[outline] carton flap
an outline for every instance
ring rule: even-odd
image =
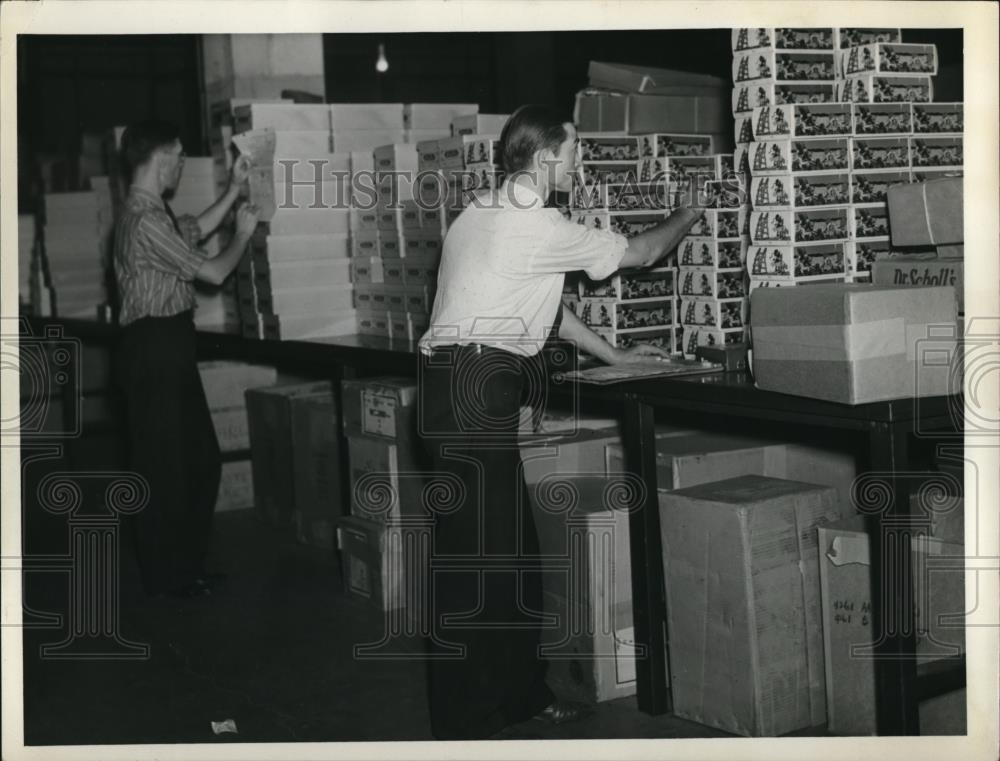
[[[833,565],[838,566],[849,564],[855,564],[870,565],[870,557],[867,535],[842,535],[833,537],[830,549],[826,555]]]

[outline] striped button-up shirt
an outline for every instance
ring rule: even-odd
[[[132,185],[115,233],[114,264],[121,303],[119,323],[125,325],[145,316],[168,317],[193,308],[195,304],[193,281],[207,255],[196,245],[202,236],[196,217],[187,215],[176,218],[176,225],[162,198]]]

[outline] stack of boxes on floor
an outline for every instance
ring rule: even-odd
[[[223,461],[219,493],[216,505],[216,512],[253,508],[254,496],[250,455],[251,444],[245,395],[246,389],[274,384],[277,375],[273,368],[242,363],[220,361],[199,363],[199,369]]]
[[[816,280],[843,280],[848,276],[847,242],[850,237],[850,152],[851,116],[850,105],[834,103],[836,78],[835,29],[734,29],[733,34],[734,109],[738,142],[737,163],[746,164],[750,181],[748,192],[751,247],[746,261],[752,287],[793,285]]]
[[[337,545],[341,552],[345,590],[349,595],[361,599],[396,622],[397,630],[415,633],[418,626],[424,627],[426,565],[431,515],[426,506],[433,498],[433,481],[429,481],[425,454],[417,434],[416,403],[417,387],[412,379],[383,377],[342,382],[343,422],[350,463],[350,515],[340,519],[337,525]],[[444,482],[445,492],[455,486]]]
[[[69,193],[47,193],[44,197],[45,222],[43,232],[44,259],[47,266],[38,284],[39,292],[51,287],[52,307],[51,314],[63,317],[97,319],[100,307],[108,302],[107,281],[107,250],[112,227],[111,210],[102,201],[102,197],[93,190]],[[40,294],[41,315],[47,314],[44,309],[45,297]]]
[[[236,142],[251,156],[250,200],[261,209],[260,222],[250,244],[250,255],[243,258],[237,270],[237,286],[243,335],[250,338],[295,339],[353,333],[354,320],[349,273],[349,211],[344,194],[344,179],[349,168],[349,155],[332,149],[331,107],[324,104],[252,104],[237,107],[233,126]]]

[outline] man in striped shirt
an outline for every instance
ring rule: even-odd
[[[114,262],[120,302],[119,321],[123,329],[117,360],[118,377],[126,398],[131,467],[148,481],[148,504],[134,517],[133,533],[143,588],[150,594],[201,595],[210,593],[210,579],[205,567],[221,470],[220,452],[198,370],[193,315],[195,278],[218,286],[233,271],[246,249],[257,222],[257,209],[247,204],[237,210],[235,233],[228,247],[212,258],[197,246],[216,229],[235,202],[250,170],[245,157],[235,162],[227,191],[200,216],[175,217],[162,195],[178,186],[185,158],[177,129],[168,123],[149,121],[130,126],[122,137],[122,154],[131,172],[132,183],[115,233]]]

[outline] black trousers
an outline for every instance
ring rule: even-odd
[[[144,589],[152,594],[185,586],[204,574],[212,527],[212,521],[221,475],[220,451],[197,366],[196,340],[191,311],[170,317],[145,317],[125,326],[116,361],[118,379],[126,400],[127,428],[131,468],[149,482],[149,503],[132,518],[133,537]]]
[[[525,378],[538,378],[525,373],[525,359],[504,350],[456,345],[435,350],[430,357],[421,355],[419,399],[421,435],[436,470],[457,477],[464,486],[456,508],[440,511],[433,518],[430,585],[429,700],[433,735],[441,740],[486,738],[506,726],[532,717],[554,700],[545,682],[545,662],[539,656],[542,593],[538,540],[523,476],[518,445],[518,418]]]

